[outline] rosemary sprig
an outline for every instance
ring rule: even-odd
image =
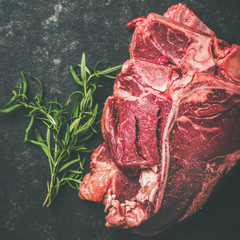
[[[45,103],[43,99],[43,87],[41,81],[37,78],[31,75],[29,76],[37,81],[40,87],[40,94],[36,95],[33,101],[28,98],[27,93],[28,84],[25,75],[21,73],[23,83],[16,86],[16,90],[12,91],[13,95],[12,99],[5,105],[5,109],[0,110],[0,113],[8,113],[20,107],[24,107],[28,112],[27,116],[30,120],[25,132],[24,140],[41,147],[48,159],[50,171],[50,181],[47,181],[47,188],[48,192],[43,205],[48,207],[57,195],[60,187],[66,184],[73,188],[77,189],[82,179],[84,168],[83,168],[85,159],[81,157],[81,152],[86,152],[90,151],[87,146],[87,141],[93,137],[99,130],[99,121],[95,120],[98,114],[98,104],[94,104],[93,97],[95,90],[99,87],[98,80],[100,76],[111,78],[115,78],[114,76],[108,75],[122,67],[122,65],[111,67],[101,71],[97,69],[97,64],[92,71],[86,66],[85,53],[82,54],[81,64],[70,66],[70,71],[76,83],[80,86],[80,90],[71,93],[64,104],[60,103],[56,97],[53,101]],[[35,138],[30,140],[29,134],[33,127],[33,125],[36,120],[42,124],[45,128],[45,134],[41,134],[39,130],[35,128]],[[74,97],[75,103],[70,105]],[[72,105],[72,110],[68,110]]]

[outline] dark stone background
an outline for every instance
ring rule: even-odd
[[[54,0],[50,1],[44,0],[0,0],[0,109],[9,100],[11,91],[20,80],[20,71],[26,73],[30,72],[39,78],[45,85],[47,100],[57,96],[64,100],[70,92],[77,89],[68,71],[69,65],[79,63],[82,52],[86,53],[88,66],[93,66],[98,61],[103,63],[110,62],[114,65],[122,63],[129,58],[128,49],[132,34],[125,27],[126,23],[136,17],[146,15],[150,12],[156,12],[162,14],[172,5],[179,1],[159,0],[114,0]],[[52,207],[46,209],[41,206],[46,193],[46,181],[49,176],[48,163],[40,149],[28,143],[23,143],[24,133],[27,123],[23,116],[25,112],[18,110],[8,115],[0,114],[0,228],[0,240],[35,239],[51,240],[72,239],[87,240],[94,239],[98,240],[145,239],[133,234],[127,230],[105,228],[103,206],[85,201],[80,201],[76,192],[69,188],[63,188]],[[163,233],[149,239],[160,239],[169,240],[178,239],[191,240],[240,239],[240,167],[238,164],[220,185],[216,192],[209,200],[202,210],[189,219],[175,226]],[[240,43],[240,11],[239,0],[190,0],[182,2],[187,4],[219,37],[231,43]],[[113,83],[110,79],[103,83],[104,89],[97,94],[98,101],[103,104],[108,95],[111,95]],[[99,134],[92,143],[94,148],[102,141]],[[36,91],[35,86],[31,84],[30,93]]]

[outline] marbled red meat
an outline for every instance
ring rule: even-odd
[[[105,209],[108,213],[106,217],[106,226],[113,226],[125,228],[132,228],[134,232],[143,235],[152,235],[160,232],[177,222],[181,221],[190,216],[204,204],[222,175],[228,172],[236,163],[240,156],[240,48],[237,44],[230,45],[216,37],[214,32],[210,29],[183,4],[173,6],[162,16],[151,12],[147,18],[141,17],[130,22],[126,27],[135,29],[129,49],[131,59],[125,62],[120,73],[116,78],[113,95],[107,99],[102,116],[102,131],[105,142],[97,148],[92,155],[91,170],[84,178],[83,182],[80,186],[80,194],[81,198],[104,203]]]

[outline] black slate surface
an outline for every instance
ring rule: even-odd
[[[57,0],[50,1],[42,0],[37,1],[27,0],[0,0],[0,109],[9,99],[11,91],[20,80],[20,71],[30,72],[39,78],[45,85],[47,100],[57,96],[64,100],[70,92],[77,89],[68,70],[70,64],[79,64],[82,52],[86,52],[88,65],[93,67],[98,60],[103,63],[110,62],[114,65],[122,63],[129,58],[128,49],[132,34],[125,27],[126,23],[136,17],[145,16],[150,12],[163,13],[172,5],[179,1],[159,0],[124,0],[120,1],[114,0]],[[40,149],[28,143],[23,142],[24,133],[27,123],[21,110],[7,115],[0,114],[0,239],[7,240],[30,239],[57,240],[68,239],[77,240],[97,239],[95,240],[144,239],[126,230],[106,228],[102,205],[80,200],[76,192],[68,188],[63,188],[52,207],[46,209],[41,206],[46,193],[46,181],[49,176],[48,163]],[[175,226],[163,233],[150,239],[158,239],[171,240],[175,239],[194,240],[226,239],[235,240],[240,239],[240,168],[239,163],[222,183],[215,193],[209,200],[202,210],[189,219]],[[240,5],[238,0],[190,0],[182,2],[187,4],[219,37],[231,43],[240,43]],[[102,106],[107,96],[112,94],[113,81],[109,80],[104,83],[104,90],[98,93],[98,100]],[[101,134],[92,141],[93,148],[101,142]],[[30,93],[34,92],[35,86],[31,84]]]

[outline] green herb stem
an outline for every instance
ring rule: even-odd
[[[50,172],[50,182],[47,180],[47,188],[48,192],[42,206],[50,206],[53,200],[57,195],[60,187],[66,184],[73,188],[77,188],[80,183],[83,176],[84,166],[85,159],[80,156],[80,152],[86,152],[91,151],[87,146],[87,142],[97,133],[96,129],[99,129],[99,123],[96,119],[100,112],[98,109],[98,104],[93,105],[93,95],[96,89],[100,86],[98,83],[100,75],[107,78],[116,78],[110,74],[123,66],[110,67],[104,70],[100,71],[96,69],[96,64],[92,74],[86,64],[85,54],[83,52],[81,62],[82,63],[75,66],[70,66],[70,71],[74,80],[78,84],[80,89],[74,92],[69,95],[66,102],[62,104],[56,99],[46,103],[43,99],[43,86],[40,80],[34,76],[28,75],[40,85],[40,93],[35,96],[34,101],[30,101],[27,92],[28,84],[25,75],[21,73],[23,84],[20,84],[15,88],[19,91],[12,90],[13,96],[11,100],[6,104],[6,108],[0,111],[0,113],[8,113],[19,107],[24,107],[28,112],[27,116],[30,120],[25,132],[24,140],[41,147],[48,159]],[[40,124],[46,128],[45,136],[37,129],[35,129],[35,139],[28,138],[31,131],[36,120]],[[75,98],[72,109],[70,105],[73,96]]]

